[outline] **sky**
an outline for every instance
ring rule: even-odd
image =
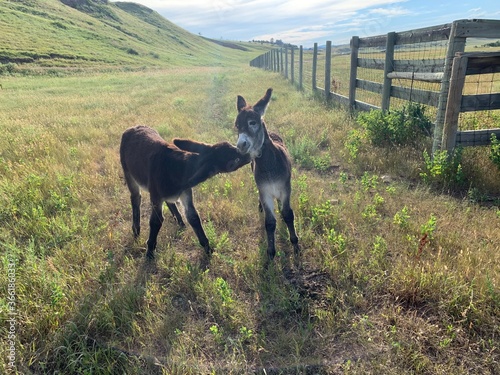
[[[323,46],[328,39],[333,45],[347,44],[352,36],[366,37],[384,34],[393,31],[398,32],[449,23],[455,20],[477,18],[500,19],[500,0],[457,1],[413,0],[127,0],[142,4],[160,13],[163,17],[192,33],[215,39],[242,41],[261,40],[277,40],[305,47],[312,47],[315,42]]]

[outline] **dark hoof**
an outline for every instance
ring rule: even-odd
[[[146,254],[146,260],[151,261],[155,260],[155,258],[154,251],[152,251],[148,250]]]
[[[214,251],[213,250],[210,246],[204,246],[204,248],[206,256],[211,257],[211,255],[212,255]]]
[[[273,247],[273,249],[268,249],[267,252],[267,256],[270,261],[273,261],[275,257],[276,253],[276,251]]]

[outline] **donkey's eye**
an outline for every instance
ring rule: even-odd
[[[253,120],[249,120],[248,123],[248,125],[252,127],[256,127],[257,125],[257,121]]]

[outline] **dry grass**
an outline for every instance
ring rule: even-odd
[[[5,254],[0,282],[7,291],[7,258],[16,261],[16,362],[19,373],[177,374],[265,372],[269,373],[394,374],[496,374],[500,369],[499,336],[500,297],[499,206],[486,207],[433,191],[418,180],[422,153],[412,150],[376,150],[363,143],[353,159],[345,145],[349,131],[358,127],[345,111],[326,108],[290,88],[281,77],[257,70],[207,68],[55,78],[6,77],[2,82],[0,154],[0,240]],[[296,265],[283,223],[278,224],[278,252],[274,265],[264,269],[265,244],[255,187],[249,168],[212,178],[195,189],[195,200],[215,252],[206,271],[200,265],[202,252],[190,228],[180,232],[168,217],[159,236],[158,260],[152,266],[144,261],[148,209],[143,209],[143,234],[137,243],[132,240],[129,199],[119,169],[118,146],[121,133],[129,126],[139,123],[156,127],[165,138],[188,137],[209,142],[237,139],[232,125],[236,114],[236,95],[241,94],[251,102],[259,99],[270,85],[275,92],[266,117],[269,128],[282,134],[294,156],[293,205],[303,253]],[[0,365],[8,372],[6,346],[0,349]],[[2,319],[7,319],[7,300],[2,295]]]

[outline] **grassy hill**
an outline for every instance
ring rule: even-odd
[[[191,33],[177,26],[149,8],[135,3],[122,2],[110,3],[106,0],[16,0],[0,2],[0,63],[6,64],[13,63],[25,68],[38,67],[130,67],[135,68],[144,66],[153,67],[184,66],[214,66],[249,61],[249,54],[259,55],[265,47],[256,44],[246,43],[221,44]]]

